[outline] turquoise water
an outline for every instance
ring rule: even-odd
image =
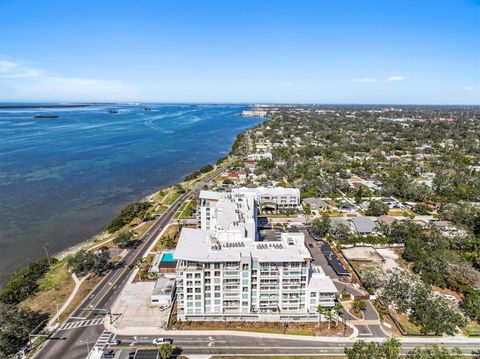
[[[42,109],[0,109],[0,286],[4,284],[11,272],[29,260],[38,258],[43,255],[42,244],[47,242],[52,253],[65,249],[101,231],[126,203],[136,200],[165,186],[176,182],[192,171],[228,153],[237,134],[262,120],[254,118],[243,118],[238,115],[246,106],[232,105],[150,105],[151,111],[145,112],[143,106],[116,106],[119,114],[109,114],[106,106],[91,106],[84,108]],[[58,115],[58,119],[34,119],[37,114]]]
[[[169,262],[176,261],[176,258],[175,260],[172,253],[164,253],[162,256],[161,262]]]

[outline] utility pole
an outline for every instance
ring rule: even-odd
[[[47,260],[50,267],[51,263],[48,251],[49,246],[48,243],[44,243],[43,247],[44,251],[45,249]]]

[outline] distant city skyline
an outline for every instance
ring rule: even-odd
[[[0,3],[0,102],[81,102],[234,103],[417,104],[480,104],[480,4],[479,0],[411,1],[340,0],[333,2],[311,1],[211,1],[113,1],[91,2],[54,0],[46,2],[19,0]]]

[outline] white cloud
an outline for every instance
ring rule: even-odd
[[[37,77],[41,75],[42,71],[38,69],[20,65],[20,64],[10,61],[0,59],[0,74],[1,78],[22,78]]]
[[[473,86],[464,86],[462,89],[464,90],[462,91],[473,92],[477,91],[477,88]]]
[[[367,83],[371,83],[378,82],[378,79],[374,78],[356,78],[351,80],[353,81],[351,82]]]
[[[384,81],[388,82],[401,81],[405,79],[404,77],[400,76],[390,76],[389,78]]]
[[[283,86],[293,86],[294,84],[294,83],[290,81],[287,81],[283,83]]]
[[[138,88],[122,82],[109,80],[65,76],[51,73],[40,69],[23,65],[3,58],[0,61],[0,80],[2,84],[0,91],[0,99],[13,100],[23,100],[27,101],[42,100],[61,101],[59,100],[82,101],[113,101],[135,99]]]

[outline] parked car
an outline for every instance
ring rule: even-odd
[[[173,343],[173,339],[163,338],[156,338],[152,340],[153,345],[171,344]]]
[[[112,346],[116,346],[121,344],[121,340],[117,339],[110,339],[107,343],[107,345]]]
[[[113,350],[107,350],[105,351],[104,351],[101,357],[102,359],[105,358],[105,359],[108,358],[114,358],[115,356],[115,351]]]
[[[309,243],[308,246],[310,248],[314,248],[314,245],[311,243]]]
[[[453,301],[457,299],[452,295],[448,294],[444,294],[442,295],[446,300]]]

